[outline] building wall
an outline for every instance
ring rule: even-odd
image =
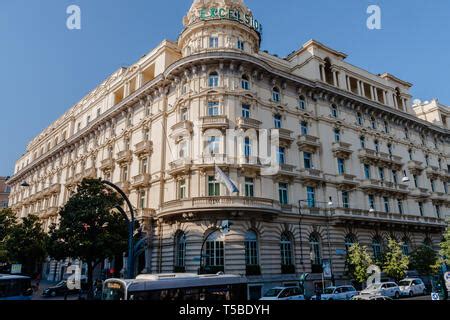
[[[8,207],[8,201],[10,190],[10,188],[7,184],[7,177],[0,177],[0,209]]]
[[[10,181],[12,188],[10,203],[18,215],[38,214],[46,227],[58,220],[58,208],[62,207],[83,177],[100,177],[118,184],[128,194],[149,237],[145,267],[146,272],[172,272],[174,265],[174,235],[181,229],[187,234],[186,271],[195,272],[199,269],[200,250],[205,237],[225,220],[232,221],[231,232],[225,236],[225,272],[245,274],[245,253],[243,242],[245,231],[251,229],[257,232],[262,276],[251,280],[267,286],[296,280],[296,275],[281,275],[280,235],[287,230],[292,236],[296,273],[311,272],[309,237],[315,231],[320,237],[322,258],[331,258],[337,279],[344,282],[344,260],[335,250],[344,248],[344,237],[353,233],[361,243],[370,247],[376,234],[386,239],[392,233],[399,240],[408,238],[411,250],[428,238],[435,246],[440,241],[450,201],[447,188],[449,152],[448,130],[414,116],[408,91],[411,85],[388,74],[377,76],[345,63],[345,55],[312,40],[285,60],[263,52],[254,52],[259,35],[232,20],[188,23],[177,44],[166,41],[131,67],[119,70],[30,143],[25,156],[18,160],[15,174]],[[219,152],[213,157],[203,150],[206,136],[226,136],[228,129],[251,133],[260,141],[265,138],[260,129],[274,129],[274,115],[282,116],[279,145],[286,148],[286,162],[272,175],[263,175],[261,164],[247,161],[239,144],[232,151],[222,138]],[[240,194],[232,196],[222,184],[219,197],[208,195],[208,176],[214,176],[215,165],[220,166],[240,188]],[[359,81],[359,86],[370,85],[371,97],[348,86],[349,76]],[[245,177],[254,179],[254,197],[245,197]],[[279,196],[280,183],[288,184],[288,202],[281,204]],[[314,188],[316,205],[310,209],[306,203],[308,186]],[[207,39],[218,34],[222,37],[218,48],[209,48]],[[209,102],[218,102],[219,116],[208,116]],[[311,152],[313,167],[305,169],[304,152]],[[218,85],[210,88],[209,79],[212,72],[218,72]],[[242,104],[251,105],[249,119],[242,119]],[[203,40],[190,55],[187,49],[200,35]],[[345,159],[345,174],[339,174],[337,158]],[[246,46],[243,50],[236,49],[235,42],[244,38]],[[186,181],[186,196],[180,197],[180,183]],[[349,207],[343,204],[343,190],[349,193]],[[370,165],[371,178],[365,178],[364,164]],[[280,92],[280,101],[272,100],[275,86]],[[184,140],[187,144],[186,153],[180,156],[180,146]],[[301,122],[307,122],[308,134],[300,132]],[[374,195],[375,208],[370,208],[368,195]],[[249,90],[242,88],[243,75],[249,82]],[[332,63],[331,71],[325,68],[326,57]],[[389,201],[389,211],[384,208],[384,196]],[[27,181],[31,188],[20,187],[21,181]],[[384,102],[373,93],[380,89]],[[399,212],[398,199],[402,199],[403,213]],[[366,146],[361,147],[360,136],[365,136]],[[336,142],[335,132],[340,129],[340,142]],[[392,170],[397,170],[397,184],[392,175]],[[300,97],[305,103],[305,109],[300,109]],[[363,124],[358,123],[358,112],[363,118]],[[337,118],[332,115],[333,105],[337,111]],[[375,141],[379,141],[379,151],[375,150]],[[413,175],[417,175],[418,187],[414,183]],[[423,211],[419,212],[419,202],[423,204]],[[378,172],[383,167],[384,179]],[[435,180],[433,192],[430,180]]]

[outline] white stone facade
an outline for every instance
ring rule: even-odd
[[[223,245],[223,261],[214,261],[228,273],[245,274],[256,265],[262,274],[248,277],[257,287],[296,282],[302,272],[315,272],[322,259],[330,259],[336,281],[345,282],[345,259],[336,249],[344,250],[347,237],[376,249],[376,239],[385,240],[389,235],[407,241],[409,251],[426,240],[436,245],[441,239],[450,200],[447,189],[449,156],[449,131],[441,123],[416,116],[409,92],[411,85],[389,74],[375,75],[344,62],[346,55],[312,40],[284,59],[259,51],[260,33],[245,22],[254,19],[242,1],[219,0],[215,1],[195,1],[185,21],[185,28],[176,43],[165,41],[131,67],[120,69],[31,142],[24,156],[18,160],[11,184],[10,204],[20,217],[37,213],[47,227],[58,219],[58,208],[64,205],[77,183],[84,177],[100,177],[116,183],[128,193],[149,238],[144,265],[139,265],[139,271],[162,272],[184,271],[197,273],[202,242],[225,220],[232,221],[231,232],[205,246]],[[279,126],[281,167],[275,175],[261,175],[262,166],[238,146],[234,151],[236,158],[230,159],[224,136],[228,129],[245,130],[254,129],[250,150],[261,140],[258,129],[273,129]],[[214,174],[215,165],[219,165],[239,187],[241,193],[231,195],[225,187],[209,183]],[[199,19],[200,9],[210,13],[211,8],[217,9],[217,19]],[[241,23],[224,13],[240,12]],[[209,136],[217,138],[217,142],[207,144]],[[31,188],[19,186],[25,180]],[[314,274],[311,279],[320,279],[320,275]]]

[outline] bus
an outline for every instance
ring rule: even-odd
[[[14,275],[10,275],[0,274],[0,300],[31,300],[33,293],[33,291],[30,277]]]
[[[141,275],[132,280],[114,279],[110,279],[106,280],[103,287],[102,300],[117,301],[123,300],[142,301],[240,301],[247,300],[247,279],[241,276],[229,275],[219,273],[214,275],[180,274],[167,274]]]

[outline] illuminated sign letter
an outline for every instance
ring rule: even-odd
[[[227,18],[226,17],[226,10],[224,8],[220,8],[219,11],[219,15],[221,19]]]
[[[211,8],[210,11],[210,18],[217,18],[217,8]]]
[[[200,18],[202,20],[206,20],[206,11],[205,9],[201,9],[199,12]]]

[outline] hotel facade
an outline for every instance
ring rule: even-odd
[[[390,236],[402,242],[405,254],[424,243],[437,247],[442,238],[450,199],[448,194],[449,154],[448,108],[436,101],[413,104],[409,91],[412,85],[388,73],[375,75],[346,62],[346,55],[313,40],[283,59],[260,50],[263,27],[241,0],[196,0],[183,21],[184,27],[177,42],[165,41],[130,67],[118,70],[29,143],[25,154],[17,161],[14,176],[10,178],[11,191],[9,203],[18,216],[39,215],[46,229],[58,219],[58,212],[83,178],[102,178],[117,184],[126,192],[135,207],[147,241],[137,264],[137,272],[154,273],[213,271],[247,275],[250,282],[249,296],[258,297],[263,290],[278,285],[298,284],[300,274],[310,273],[308,286],[322,282],[322,267],[325,262],[337,283],[347,283],[345,257],[347,248],[355,241],[367,246],[376,257],[380,256]],[[215,178],[215,166],[220,167],[238,187],[239,193],[232,193]],[[269,142],[270,158],[276,161],[276,171],[268,170],[260,149],[272,137],[277,137],[275,149]],[[63,262],[48,261],[48,278],[56,275]],[[238,133],[235,146],[228,143],[231,132]],[[228,233],[220,230],[225,220],[231,225]],[[20,187],[25,180],[29,188]]]

